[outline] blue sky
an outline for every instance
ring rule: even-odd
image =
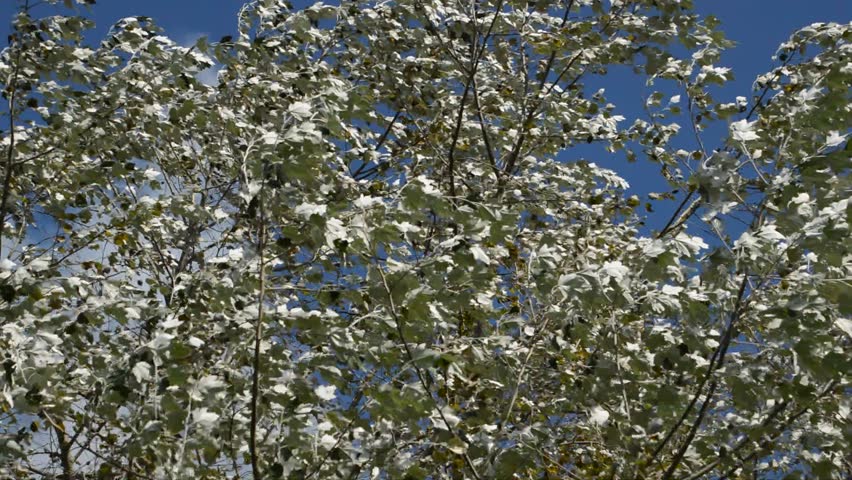
[[[714,93],[717,101],[732,102],[737,95],[751,98],[751,86],[755,76],[773,68],[772,56],[779,44],[786,40],[796,29],[815,22],[852,22],[852,0],[694,0],[700,13],[713,15],[721,20],[722,30],[739,45],[724,54],[719,66],[732,67],[736,79]],[[99,0],[90,12],[98,26],[91,39],[100,39],[110,25],[121,18],[136,15],[150,16],[165,30],[165,34],[180,43],[187,44],[206,34],[213,42],[225,35],[233,34],[236,28],[236,14],[244,2],[240,0]],[[649,192],[667,190],[667,185],[659,174],[659,166],[642,160],[629,165],[622,155],[607,155],[602,149],[584,146],[564,153],[567,161],[582,156],[607,168],[615,170],[631,183],[632,191],[643,196]],[[637,116],[643,116],[642,108],[643,98],[654,89],[646,87],[641,79],[629,73],[627,69],[611,69],[607,78],[587,79],[587,87],[591,92],[606,86],[607,97],[629,121]],[[6,38],[17,0],[0,0],[0,39]],[[709,149],[720,146],[726,127],[721,125],[705,132],[704,141]],[[673,205],[658,205],[658,212],[649,216],[649,227],[660,227],[667,218],[666,211]],[[312,3],[304,0],[295,0],[296,7]],[[663,91],[672,86],[657,85]],[[691,145],[683,144],[688,150]]]

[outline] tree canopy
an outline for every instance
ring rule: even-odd
[[[803,27],[777,49],[776,66],[733,100],[714,91],[734,74],[718,63],[727,41],[714,17],[695,14],[692,0],[441,0],[345,1],[296,9],[285,0],[255,0],[239,11],[237,35],[187,46],[173,42],[147,17],[124,18],[101,39],[91,39],[87,0],[22,3],[0,63],[2,95],[0,277],[0,477],[49,479],[272,478],[321,479],[603,479],[850,478],[852,307],[850,92],[852,81],[852,24],[822,23]],[[629,119],[593,82],[617,68],[631,68],[650,91],[643,114]],[[651,165],[670,187],[641,200],[611,166],[630,161]],[[576,155],[585,144],[599,145],[607,160]],[[214,86],[199,81],[199,71],[220,68]],[[707,133],[720,125],[726,139]]]

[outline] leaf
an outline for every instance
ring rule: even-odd
[[[336,387],[333,385],[324,385],[316,387],[314,391],[317,396],[320,400],[326,401],[330,401],[336,399]]]
[[[490,260],[483,249],[477,245],[470,246],[470,251],[476,260],[486,264],[490,264]]]
[[[852,337],[852,320],[845,318],[839,317],[835,319],[835,325],[849,336]]]
[[[193,411],[192,414],[193,421],[197,427],[203,431],[210,431],[216,426],[220,417],[217,413],[210,411],[206,408],[200,408]]]
[[[599,406],[594,406],[589,412],[589,420],[591,424],[598,426],[604,426],[608,422],[610,415],[608,411],[604,409]]]
[[[133,375],[137,382],[141,384],[146,382],[152,379],[152,366],[146,362],[142,361],[136,363],[133,367],[131,371]]]
[[[311,105],[307,103],[303,102],[293,102],[288,108],[288,112],[299,120],[307,118],[311,116]]]
[[[294,210],[296,214],[308,219],[313,215],[317,215],[321,216],[326,214],[327,209],[327,205],[306,202],[297,206]]]
[[[746,120],[739,120],[741,121],[734,122],[730,125],[732,138],[738,141],[744,142],[756,140],[760,138],[754,130],[754,128],[756,121],[749,122]]]

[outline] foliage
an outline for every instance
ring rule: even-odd
[[[347,1],[295,10],[286,1],[258,0],[241,9],[236,36],[184,47],[166,38],[149,17],[123,18],[96,47],[83,39],[92,22],[68,2],[21,9],[0,62],[4,114],[0,254],[0,352],[0,476],[54,478],[588,478],[848,478],[850,467],[850,337],[852,333],[849,144],[850,24],[813,24],[797,32],[777,51],[777,67],[756,80],[751,95],[727,104],[713,97],[713,86],[732,79],[730,70],[717,65],[726,41],[713,17],[699,18],[689,0],[448,1],[444,0]],[[571,153],[584,143],[601,144],[612,157],[656,163],[672,189],[653,196],[673,203],[658,232],[643,226],[652,214],[617,174]],[[594,78],[627,65],[652,86],[645,118],[627,119],[592,86]],[[710,146],[706,127],[730,124],[728,140]],[[201,83],[198,72],[220,67],[216,86]]]

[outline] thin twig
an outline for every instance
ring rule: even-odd
[[[6,157],[6,166],[3,184],[2,200],[0,200],[0,252],[2,252],[2,248],[5,226],[5,220],[7,213],[7,207],[11,189],[12,172],[15,160],[15,108],[18,78],[20,70],[20,64],[23,51],[23,47],[18,45],[11,85],[6,87],[11,87],[8,101],[9,109],[9,123],[10,127],[9,140],[9,144]],[[22,12],[27,12],[29,8],[29,1],[27,0],[22,7]],[[14,38],[20,44],[21,40],[18,36],[23,32],[18,31]]]
[[[398,110],[395,114],[377,141],[376,145],[372,149],[375,153],[379,150],[387,139],[392,130],[392,129],[402,112],[402,110]],[[362,174],[368,163],[365,157],[362,157],[362,162],[358,169],[350,175],[356,180],[360,180],[359,175]],[[375,169],[378,165],[370,168],[369,170]]]
[[[698,210],[701,201],[701,197],[695,199],[683,215],[679,214],[684,207],[692,198],[696,190],[690,190],[678,208],[673,214],[663,229],[658,233],[657,238],[661,238],[666,234],[683,224]],[[745,116],[745,120],[749,120],[759,108],[763,107],[763,100],[771,89],[770,86],[780,76],[779,72],[773,79],[767,83],[758,99]],[[704,156],[706,160],[706,152],[697,131],[695,133]],[[781,68],[789,63],[792,57],[792,54],[783,64]],[[741,149],[735,158],[739,158],[744,154]],[[692,101],[690,97],[690,117],[694,121],[691,111]]]
[[[59,452],[58,456],[62,470],[62,480],[73,480],[74,476],[73,467],[71,459],[71,447],[73,440],[69,441],[62,421],[56,422],[46,411],[42,411],[42,414],[53,429],[57,438]]]
[[[446,418],[442,409],[431,393],[431,389],[423,372],[415,360],[409,344],[404,335],[401,320],[398,316],[395,303],[385,274],[380,266],[376,269],[380,275],[384,289],[388,298],[390,309],[390,313],[394,320],[397,332],[403,345],[404,350],[415,371],[416,375],[424,389],[424,393],[435,403],[438,414],[449,432],[455,437],[463,442],[457,431]],[[462,455],[465,462],[468,466],[473,476],[477,480],[482,479],[470,457],[465,451]]]
[[[715,350],[711,358],[707,369],[697,389],[690,402],[675,425],[670,429],[664,438],[656,447],[647,463],[638,472],[639,475],[649,467],[653,465],[664,448],[683,424],[691,413],[702,393],[705,386],[715,369],[726,338],[729,338],[730,333],[734,326],[735,315],[738,315],[739,306],[745,293],[745,288],[747,284],[747,274],[741,283],[737,299],[737,306],[731,320],[722,336],[722,341]],[[708,397],[704,404],[709,403],[710,398]],[[710,388],[715,390],[714,385]]]
[[[475,78],[473,84],[473,92],[474,104],[477,110],[477,117],[490,166],[497,180],[499,180],[501,175],[500,170],[497,165],[493,150],[493,148],[485,122],[479,98],[478,86]]]
[[[473,84],[480,60],[486,48],[488,40],[494,27],[502,9],[503,1],[500,0],[497,5],[491,22],[483,37],[482,44],[479,49],[475,51],[471,61],[470,71],[466,80],[463,92],[461,97],[458,114],[455,127],[452,135],[451,142],[448,154],[448,170],[450,193],[450,197],[455,197],[456,193],[454,176],[455,156],[455,151],[460,133],[464,117],[464,113],[467,97]]]
[[[760,450],[764,448],[781,435],[797,420],[811,409],[814,405],[831,392],[837,382],[832,379],[811,402],[789,417],[780,427],[776,435],[762,442],[757,449],[741,460],[743,463],[753,458],[758,454]],[[740,467],[738,466],[731,469],[719,478],[719,480],[725,480],[734,474]]]
[[[259,273],[258,313],[255,332],[252,372],[250,433],[249,451],[253,480],[261,480],[257,449],[257,434],[260,366],[261,342],[263,330],[263,305],[265,294],[265,261],[264,254],[266,231],[263,196],[266,179],[266,175],[263,176],[260,190],[257,195],[258,205],[258,239]]]

